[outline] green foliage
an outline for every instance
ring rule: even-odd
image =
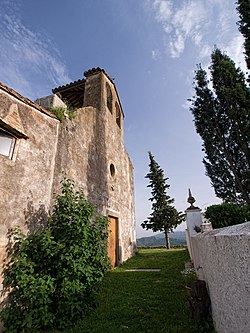
[[[58,120],[63,121],[65,116],[65,110],[67,110],[63,107],[53,107],[49,109],[50,112],[54,114],[57,118]]]
[[[241,203],[244,202],[250,204],[250,149],[249,145],[250,139],[250,91],[246,84],[244,75],[240,69],[235,67],[234,62],[226,55],[222,53],[219,49],[215,49],[211,56],[212,62],[210,67],[211,75],[211,81],[208,80],[206,73],[200,65],[195,73],[195,91],[196,95],[191,99],[192,105],[190,109],[193,114],[197,133],[200,135],[203,141],[203,148],[205,155],[203,162],[205,166],[207,175],[210,177],[211,183],[214,188],[216,195],[225,202]],[[209,86],[210,81],[214,85],[212,90]]]
[[[250,207],[247,205],[240,206],[233,204],[227,203],[223,203],[225,204],[215,205],[210,206],[206,209],[205,216],[208,220],[209,219],[212,224],[213,228],[219,228],[233,225],[240,224],[245,222],[250,221]]]
[[[150,161],[149,168],[150,166],[150,171],[146,176],[150,181],[149,185],[147,186],[152,188],[151,192],[152,196],[149,200],[153,202],[152,205],[152,212],[146,221],[145,221],[140,225],[144,228],[153,230],[153,232],[160,231],[164,231],[166,240],[166,247],[169,248],[170,246],[169,242],[168,233],[178,226],[184,219],[184,215],[176,210],[174,206],[172,206],[174,200],[167,195],[166,191],[171,186],[166,183],[168,178],[164,178],[164,173],[163,171],[155,160],[153,155],[149,151],[149,157]]]
[[[18,229],[14,231],[15,242],[12,247],[8,262],[4,269],[3,294],[7,296],[1,311],[1,317],[6,328],[6,332],[14,333],[39,332],[45,329],[49,330],[53,328],[63,329],[72,325],[84,315],[91,300],[92,293],[97,285],[102,279],[109,265],[107,254],[107,218],[96,215],[93,206],[85,200],[82,191],[75,192],[73,181],[63,179],[62,184],[62,194],[58,195],[48,224],[43,233],[36,232],[27,236],[23,235]]]
[[[237,9],[240,17],[240,21],[238,22],[240,31],[244,37],[245,39],[244,45],[245,49],[245,57],[248,69],[250,70],[250,1],[248,0],[238,0],[237,3],[238,4]],[[249,78],[250,80],[250,76],[249,74]]]
[[[198,234],[199,232],[200,234],[201,230],[200,226],[195,225],[194,229]]]
[[[54,114],[57,118],[58,120],[63,121],[65,118],[65,116],[69,118],[71,120],[75,119],[76,115],[76,110],[74,108],[64,107],[53,107],[49,109],[50,112]]]

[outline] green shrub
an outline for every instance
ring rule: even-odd
[[[49,109],[50,112],[54,114],[57,118],[58,120],[63,121],[65,117],[66,114],[70,120],[73,120],[76,116],[76,110],[72,108],[66,107],[53,107]]]
[[[57,118],[58,120],[62,121],[64,120],[66,108],[62,107],[53,107],[49,109],[50,112],[54,114]]]
[[[66,113],[68,116],[70,120],[71,120],[75,119],[76,115],[76,109],[69,107],[67,107],[66,112]]]
[[[217,205],[213,205],[207,208],[205,213],[205,217],[209,219],[212,224],[213,228],[219,228],[233,225],[240,224],[245,222],[250,221],[250,207],[246,205],[239,206],[235,204],[228,203],[224,203],[224,204]]]
[[[7,298],[2,305],[1,316],[7,332],[19,333],[34,332],[56,328],[60,330],[70,326],[83,317],[89,305],[94,290],[103,277],[105,272],[109,266],[109,261],[107,255],[107,239],[108,235],[107,228],[107,217],[97,216],[92,205],[85,200],[82,191],[75,192],[73,181],[63,179],[61,193],[57,198],[48,225],[42,233],[36,232],[27,236],[23,235],[18,229],[14,231],[15,242],[11,249],[9,261],[4,270],[4,289],[3,293]]]

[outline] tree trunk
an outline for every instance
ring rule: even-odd
[[[168,230],[165,230],[165,238],[166,248],[169,249],[170,249],[170,245],[169,232]]]

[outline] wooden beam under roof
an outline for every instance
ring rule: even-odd
[[[61,86],[52,90],[53,93],[58,95],[68,107],[79,108],[83,107],[84,101],[85,81],[86,80],[79,80],[74,82],[73,82],[64,86]]]

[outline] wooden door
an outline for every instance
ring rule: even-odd
[[[117,266],[118,260],[118,219],[114,217],[109,216],[109,226],[108,245],[108,255],[111,261],[111,263],[113,267]]]

